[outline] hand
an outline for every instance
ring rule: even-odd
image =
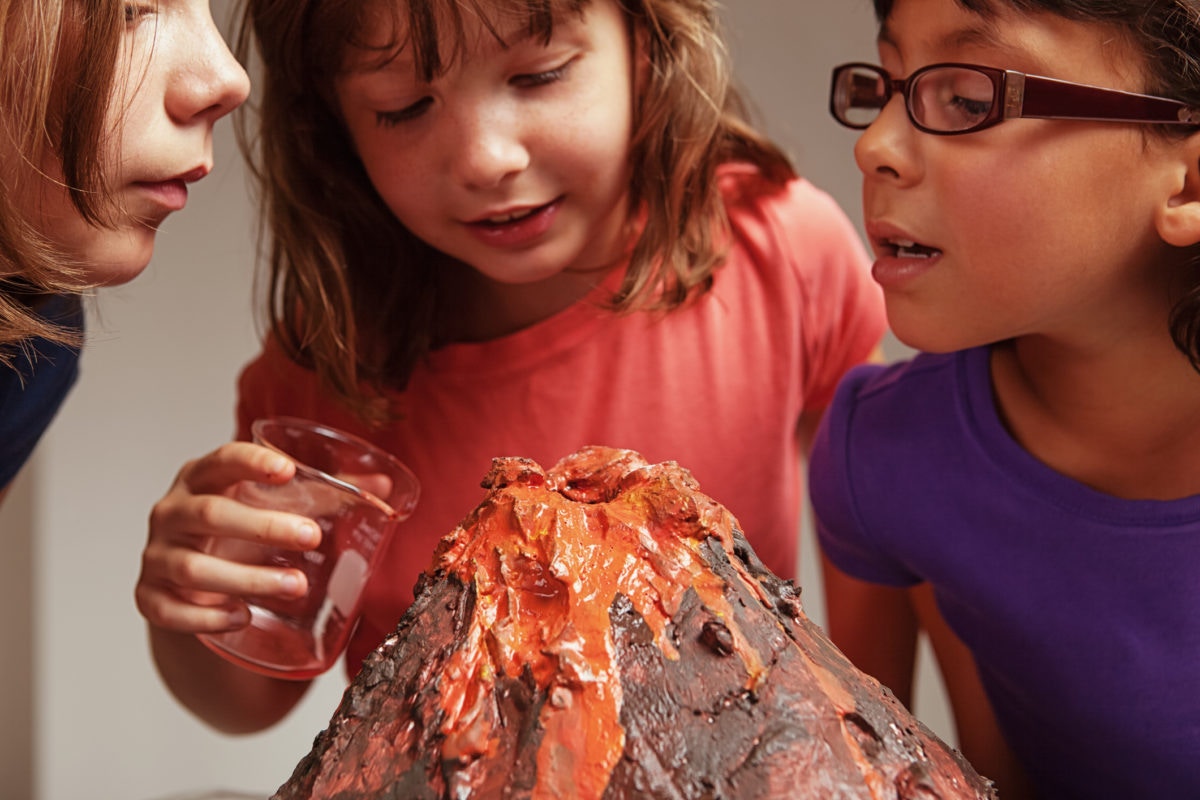
[[[138,609],[153,626],[181,633],[213,633],[241,628],[251,621],[244,597],[294,599],[304,595],[308,586],[303,572],[294,569],[247,565],[214,556],[205,551],[213,538],[224,537],[296,550],[312,550],[320,541],[320,529],[310,518],[251,507],[235,499],[236,488],[244,481],[281,484],[293,478],[295,463],[269,449],[246,442],[233,442],[183,466],[167,494],[154,506],[149,519],[149,536],[135,593]]]

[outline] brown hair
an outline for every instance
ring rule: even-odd
[[[236,50],[245,63],[254,44],[262,62],[258,127],[252,134],[243,115],[239,135],[262,195],[270,282],[267,309],[271,332],[293,359],[315,370],[323,384],[367,420],[385,416],[384,388],[403,388],[418,361],[438,343],[439,305],[454,300],[440,296],[435,278],[441,255],[408,233],[376,195],[334,108],[333,83],[369,5],[361,0],[247,0]],[[795,175],[785,153],[751,126],[734,87],[714,0],[617,0],[643,45],[650,69],[635,106],[630,191],[632,213],[645,212],[647,222],[634,248],[624,283],[612,300],[613,310],[672,309],[711,286],[713,272],[723,259],[722,233],[728,221],[714,175],[719,164],[737,159],[754,163],[779,183]],[[495,6],[524,15],[532,33],[549,37],[556,19],[584,12],[590,0],[408,0],[389,4],[398,30],[411,31],[409,41],[395,43],[391,52],[410,42],[418,69],[428,78],[441,73],[461,47],[462,19]],[[438,51],[446,31],[451,34],[452,53]]]
[[[18,212],[12,199],[32,190],[28,181],[51,180],[39,171],[47,161],[58,161],[71,200],[84,220],[101,225],[109,210],[102,167],[107,115],[119,48],[123,9],[122,0],[0,0],[0,146],[7,149],[0,175],[0,365],[9,364],[17,347],[38,336],[61,342],[74,342],[75,336],[43,320],[36,312],[37,300],[49,293],[82,291],[86,286],[79,271],[56,249],[52,241]]]

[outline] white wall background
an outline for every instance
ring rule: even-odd
[[[293,716],[269,733],[236,739],[211,732],[178,707],[159,683],[148,654],[143,624],[131,600],[150,507],[165,491],[181,463],[228,439],[233,429],[234,377],[257,346],[251,307],[254,215],[228,121],[221,123],[218,140],[218,170],[193,190],[187,211],[167,221],[151,268],[130,286],[103,292],[91,321],[91,337],[80,382],[0,514],[0,636],[0,800],[155,800],[222,788],[267,795],[285,780],[334,709],[343,687],[340,668],[323,678]],[[727,0],[726,15],[739,74],[769,131],[791,150],[804,173],[835,196],[858,221],[858,176],[851,158],[853,135],[836,127],[825,111],[829,68],[838,61],[872,58],[874,25],[868,0]],[[809,535],[804,560],[804,598],[813,619],[824,619]],[[949,739],[937,684],[918,699],[918,713]],[[227,19],[230,0],[213,0],[218,20]]]

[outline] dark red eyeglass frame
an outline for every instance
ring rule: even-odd
[[[1010,119],[1023,118],[1064,119],[1200,126],[1200,109],[1177,100],[1099,87],[1008,70],[965,63],[947,62],[927,65],[915,71],[906,79],[894,79],[883,67],[861,62],[854,62],[836,66],[833,71],[829,110],[840,124],[853,129],[866,129],[873,121],[861,124],[849,122],[838,110],[839,80],[842,73],[852,69],[870,71],[879,76],[886,91],[879,109],[898,93],[904,98],[907,115],[916,129],[935,135],[957,135],[983,130]],[[993,86],[993,103],[988,115],[978,123],[965,129],[948,131],[929,128],[916,119],[912,109],[910,89],[922,74],[942,68],[957,68],[975,71],[988,77]]]

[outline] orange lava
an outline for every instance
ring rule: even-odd
[[[559,465],[549,471],[549,485],[510,484],[497,502],[482,507],[441,543],[432,565],[474,585],[478,597],[466,644],[455,652],[438,686],[443,710],[444,757],[468,761],[491,754],[497,715],[493,693],[497,674],[517,677],[527,670],[548,698],[539,720],[544,729],[533,798],[600,798],[626,743],[620,721],[621,687],[615,665],[609,610],[618,591],[626,595],[654,633],[656,644],[669,659],[679,658],[666,629],[686,590],[694,587],[704,604],[726,623],[746,670],[746,689],[755,689],[767,670],[735,625],[720,579],[707,565],[698,548],[707,537],[714,537],[732,554],[734,518],[723,507],[698,493],[686,472],[647,466],[619,479],[621,486],[572,487]],[[588,471],[581,458],[611,459],[612,450],[576,453],[572,466]],[[571,492],[609,498],[580,503],[568,496]],[[751,588],[759,585],[731,558]]]

